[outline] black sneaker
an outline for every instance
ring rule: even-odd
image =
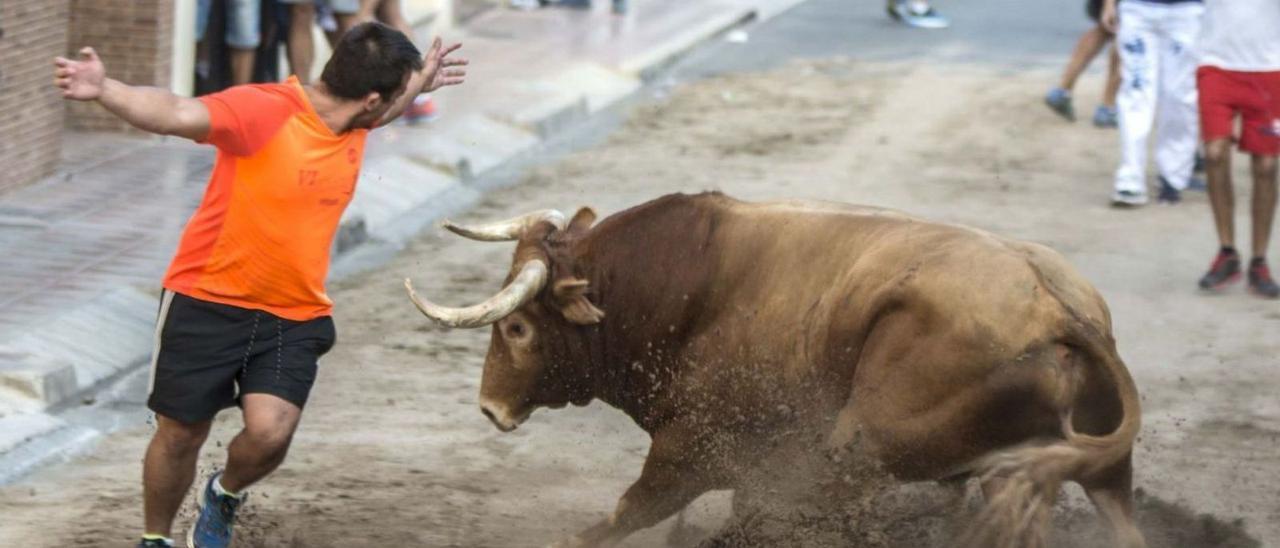
[[[1251,292],[1262,297],[1273,299],[1280,297],[1280,287],[1273,279],[1266,263],[1263,259],[1257,258],[1251,261],[1248,273],[1248,286]]]
[[[1240,279],[1241,275],[1240,260],[1238,253],[1231,251],[1220,251],[1214,260],[1209,270],[1199,281],[1199,286],[1206,290],[1216,290]]]
[[[1159,203],[1171,205],[1179,203],[1182,199],[1180,191],[1174,187],[1162,176],[1158,178],[1160,187],[1157,199]]]
[[[174,548],[172,542],[164,539],[141,539],[135,548]]]

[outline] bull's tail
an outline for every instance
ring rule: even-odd
[[[977,520],[961,538],[960,546],[974,547],[1017,548],[1044,546],[1051,510],[1063,481],[1089,478],[1128,457],[1140,428],[1140,409],[1139,396],[1132,378],[1115,351],[1114,342],[1097,330],[1086,327],[1086,331],[1075,346],[1082,351],[1093,370],[1112,379],[1118,391],[1122,414],[1119,425],[1109,434],[1097,436],[1077,433],[1073,429],[1070,408],[1062,416],[1063,440],[1048,444],[1022,446],[993,454],[981,460],[975,468],[985,484],[989,482],[987,504]]]

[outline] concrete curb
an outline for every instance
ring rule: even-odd
[[[641,89],[641,79],[702,42],[761,15],[761,9],[746,7],[702,22],[644,54],[622,61],[620,71],[591,63],[576,64],[548,78],[524,83],[534,101],[522,102],[517,110],[442,122],[427,131],[403,126],[378,131],[361,176],[359,191],[340,224],[330,279],[340,279],[388,260],[427,225],[472,207],[487,191],[519,182],[516,178],[485,189],[471,184],[477,177],[531,156],[539,145]],[[117,288],[82,306],[0,340],[0,485],[11,482],[46,462],[68,457],[91,446],[94,440],[120,425],[85,419],[78,403],[92,403],[94,393],[119,391],[124,378],[140,376],[139,370],[149,359],[153,344],[156,295],[135,287]],[[801,0],[776,0],[771,4],[797,5]]]

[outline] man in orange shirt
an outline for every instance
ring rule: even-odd
[[[242,408],[244,427],[229,445],[225,469],[210,476],[199,499],[200,514],[188,533],[188,546],[203,548],[224,547],[230,544],[235,514],[244,499],[244,490],[274,470],[284,459],[317,371],[317,359],[335,343],[335,332],[324,287],[332,238],[354,191],[368,130],[394,120],[416,94],[463,82],[465,60],[448,57],[459,45],[443,47],[438,38],[423,56],[404,34],[376,22],[355,26],[340,40],[318,83],[303,86],[293,77],[284,83],[240,86],[196,99],[180,97],[162,89],[130,86],[105,77],[105,67],[91,48],[81,50],[79,60],[55,59],[55,84],[68,100],[95,101],[120,118],[145,131],[188,138],[217,147],[217,156],[204,199],[187,226],[164,281],[148,404],[157,416],[157,428],[144,460],[144,535],[139,547],[169,547],[173,519],[195,477],[197,456],[217,412],[237,404]]]

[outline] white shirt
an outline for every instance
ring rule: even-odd
[[[1205,9],[1199,47],[1201,65],[1207,65],[1229,70],[1253,72],[1268,71],[1280,71],[1280,0],[1205,0]]]

